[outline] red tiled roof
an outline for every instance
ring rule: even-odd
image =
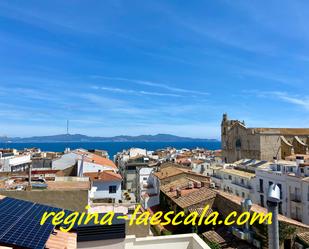
[[[227,199],[227,200],[231,201],[240,206],[243,199],[243,198],[227,193],[220,190],[215,190],[219,195]],[[300,227],[307,228],[308,230],[309,226],[303,223],[297,221],[287,217],[280,214],[278,216],[278,220],[282,222],[283,222]],[[259,213],[267,214],[268,213],[267,209],[256,204],[253,204],[251,208],[251,211]]]
[[[214,242],[218,244],[224,244],[226,242],[224,238],[223,238],[216,232],[212,230],[205,232],[202,234],[204,238],[207,238],[205,239],[211,242]]]
[[[72,249],[77,248],[77,234],[75,233],[67,232],[63,232],[59,230],[55,230],[53,234],[51,234],[46,244],[46,248],[53,249]]]
[[[87,151],[79,150],[74,151],[74,152],[80,155],[85,155],[84,161],[88,162],[92,162],[96,164],[98,164],[104,166],[109,166],[115,169],[117,169],[117,167],[114,163],[114,162],[106,158]]]
[[[122,179],[121,175],[112,171],[101,171],[103,172],[93,173],[84,173],[84,175],[89,177],[92,181],[122,181]]]

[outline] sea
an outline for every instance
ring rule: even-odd
[[[113,159],[113,156],[122,151],[131,148],[142,148],[151,151],[168,147],[173,147],[177,149],[188,148],[186,149],[203,148],[213,150],[221,149],[221,142],[217,141],[206,141],[204,142],[61,142],[39,143],[0,143],[0,148],[13,148],[17,149],[32,148],[34,147],[39,148],[43,151],[63,152],[66,148],[75,149],[79,148],[90,149],[99,149],[108,151],[110,158]]]

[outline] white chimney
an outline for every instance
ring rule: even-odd
[[[305,163],[304,162],[304,157],[302,156],[296,156],[296,163],[298,168],[300,165],[301,164]]]
[[[198,188],[201,188],[202,186],[202,184],[199,180],[196,184],[197,189]]]
[[[78,174],[79,177],[83,177],[83,169],[84,159],[84,155],[83,153],[81,160],[80,166]]]

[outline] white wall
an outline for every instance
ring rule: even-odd
[[[108,170],[116,170],[113,167],[109,166],[103,166],[103,165],[90,162],[84,161],[83,164],[83,173],[89,173],[101,171]],[[82,160],[80,159],[78,159],[78,168],[77,172],[79,173],[80,172],[80,168]]]
[[[96,188],[93,194],[94,199],[101,199],[108,198],[112,198],[116,200],[120,200],[122,199],[121,182],[122,181],[112,181],[108,182],[98,181],[94,181],[92,187],[92,188]],[[109,193],[109,186],[111,186],[114,185],[116,186],[116,193]]]
[[[180,235],[158,236],[140,238],[136,238],[134,235],[128,236],[124,239],[110,240],[93,241],[85,242],[78,242],[77,247],[80,248],[115,249],[152,249],[156,248],[165,249],[211,249],[197,234],[182,234]]]
[[[303,218],[302,222],[306,224],[309,224],[309,182],[307,181],[302,181],[302,192],[303,210]]]
[[[144,167],[146,168],[141,168],[139,172],[139,186],[140,190],[139,192],[139,196],[141,203],[144,208],[147,208],[158,205],[160,203],[160,199],[159,197],[160,191],[159,191],[156,179],[152,173],[155,171],[155,168]],[[151,196],[143,196],[147,194]]]
[[[125,246],[126,249],[151,249],[155,248],[166,249],[209,249],[209,246],[196,234],[180,234],[182,235],[159,236],[153,237],[139,238],[135,238],[135,236],[127,236]]]
[[[57,159],[55,159],[52,163],[52,169],[57,170],[63,170],[74,165],[75,165],[77,159],[80,158],[80,155],[70,152],[72,153],[68,153],[61,156],[61,158]]]
[[[142,155],[146,156],[147,154],[147,150],[145,149],[135,148],[131,148],[129,151],[129,155],[130,157],[134,157],[138,155]]]
[[[9,157],[4,157],[0,159],[1,168],[0,171],[5,172],[11,172],[12,169],[18,171],[23,169],[23,165],[24,166],[31,163],[31,155],[29,154],[27,155],[20,155]],[[26,168],[28,168],[27,166]],[[19,167],[20,166],[22,167]]]

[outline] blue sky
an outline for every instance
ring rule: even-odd
[[[0,135],[17,136],[47,135],[65,133],[66,119],[70,120],[70,132],[101,136],[169,133],[184,136],[207,138],[219,138],[222,112],[227,112],[231,118],[245,120],[248,126],[295,127],[308,127],[309,119],[309,1],[216,0],[198,1],[125,1],[115,0],[93,1],[27,1],[1,0],[0,8]]]

